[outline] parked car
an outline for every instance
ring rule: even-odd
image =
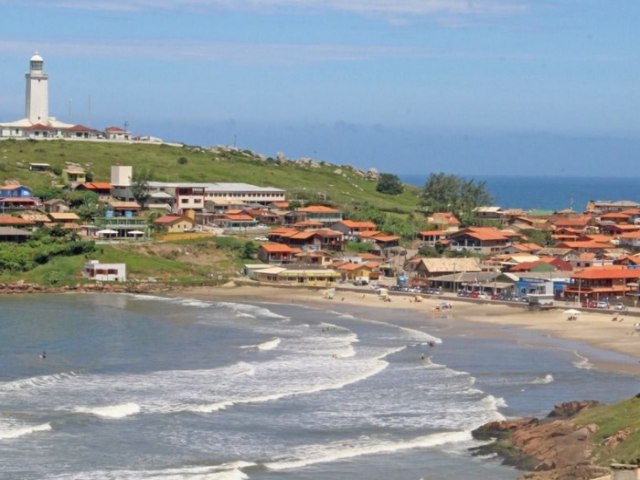
[[[597,308],[597,302],[592,300],[590,301],[583,301],[580,305],[584,308]]]
[[[619,302],[615,305],[614,309],[618,311],[626,311],[627,309],[626,305],[620,302]]]
[[[596,303],[596,308],[602,309],[606,309],[610,307],[609,306],[608,302],[604,301],[599,301],[597,302]]]
[[[478,298],[480,293],[481,292],[476,291],[472,291],[469,295],[470,298]]]

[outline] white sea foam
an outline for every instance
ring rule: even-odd
[[[259,350],[263,351],[267,351],[275,349],[281,342],[281,338],[276,337],[276,338],[269,340],[257,345],[256,348]]]
[[[244,462],[234,462],[213,466],[174,468],[170,468],[162,470],[134,470],[100,471],[80,472],[62,476],[56,475],[55,480],[111,480],[115,479],[122,480],[246,480],[250,477],[241,470],[255,465],[254,463]]]
[[[589,370],[593,368],[593,365],[587,357],[581,355],[577,352],[574,351],[574,355],[579,359],[575,361],[574,360],[573,364],[576,368]]]
[[[79,375],[75,372],[71,371],[72,372],[64,372],[56,374],[32,377],[26,378],[4,383],[0,383],[0,393],[1,393],[49,386],[75,378]]]
[[[8,439],[12,439],[38,432],[48,431],[52,429],[51,425],[48,423],[43,424],[26,426],[28,425],[4,425],[0,424],[0,440]]]
[[[75,412],[92,414],[98,416],[108,418],[122,418],[140,413],[141,407],[137,404],[132,402],[120,404],[97,407],[79,407],[75,409]]]
[[[306,449],[316,451],[305,451],[299,449],[294,458],[274,461],[264,464],[268,469],[277,471],[281,470],[296,469],[321,463],[333,462],[366,455],[393,453],[400,451],[412,449],[423,449],[436,447],[452,443],[467,441],[472,438],[469,431],[455,431],[453,432],[445,432],[419,437],[409,440],[390,441],[382,440],[375,442],[370,439],[364,440],[359,439],[349,443],[343,442],[333,444],[327,447],[317,446]]]
[[[541,385],[553,383],[555,380],[552,374],[547,374],[543,376],[535,378],[533,381],[529,382],[531,384],[541,384]]]

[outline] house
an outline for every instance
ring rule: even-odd
[[[572,228],[583,232],[586,231],[589,226],[594,225],[594,218],[589,214],[556,214],[549,217],[548,222],[553,225],[555,230],[563,228]]]
[[[535,243],[531,242],[516,242],[518,243],[513,243],[508,247],[504,249],[504,253],[526,253],[535,254],[543,248],[541,246]]]
[[[29,222],[33,225],[37,227],[42,227],[51,225],[51,218],[43,213],[36,211],[26,211],[15,214],[19,217]]]
[[[34,210],[40,206],[40,201],[32,197],[23,198],[19,197],[8,197],[6,198],[0,198],[0,210],[3,211]]]
[[[137,202],[133,201],[128,201],[114,200],[112,199],[107,202],[107,217],[124,217],[128,218],[135,217],[141,210],[141,206]]]
[[[0,215],[0,227],[16,227],[27,228],[35,226],[35,222],[25,219],[13,216],[5,215]]]
[[[575,252],[582,253],[588,252],[589,253],[594,253],[598,255],[602,255],[605,251],[609,249],[614,248],[614,244],[609,241],[603,242],[595,240],[579,240],[575,241],[570,241],[560,242],[557,246],[557,248],[569,248]]]
[[[332,254],[328,252],[321,250],[312,250],[310,251],[305,251],[295,254],[295,260],[296,264],[310,265],[322,267],[327,267],[331,265],[334,258]]]
[[[54,225],[55,224],[60,225],[65,228],[73,229],[78,227],[80,221],[80,217],[76,214],[72,212],[64,212],[62,213],[50,213],[49,217]]]
[[[626,224],[604,223],[601,222],[599,226],[600,232],[605,235],[612,236],[618,236],[624,233],[628,233],[638,231],[640,230],[640,225],[632,224]]]
[[[378,262],[372,262],[356,263],[346,262],[336,267],[336,271],[340,273],[342,281],[363,281],[368,282],[379,279],[380,274],[379,269],[380,263]]]
[[[255,269],[251,274],[253,279],[261,282],[268,283],[291,286],[314,287],[331,287],[335,285],[341,274],[331,269],[313,268],[309,268],[294,266],[285,267],[273,267],[262,269]]]
[[[456,251],[469,251],[481,254],[490,254],[498,252],[511,245],[509,237],[499,230],[491,227],[470,227],[454,233],[449,236],[450,244],[449,249]]]
[[[113,126],[105,129],[105,135],[106,139],[110,140],[125,141],[131,140],[131,133],[124,129],[117,127]]]
[[[430,278],[448,274],[467,272],[481,272],[480,262],[478,258],[422,258],[418,257],[410,260],[406,263],[404,267],[408,274],[410,283],[423,285],[427,283]]]
[[[122,282],[126,281],[126,264],[122,263],[101,263],[96,260],[90,260],[83,266],[83,277],[87,279],[98,281],[109,281]]]
[[[55,213],[66,212],[70,211],[70,207],[68,203],[64,200],[60,199],[52,199],[44,202],[44,208],[47,213]]]
[[[157,218],[152,223],[161,230],[167,233],[180,233],[188,230],[194,228],[194,220],[186,216],[176,215],[164,215]]]
[[[243,211],[238,212],[236,211],[229,211],[228,213],[220,216],[215,219],[215,224],[220,227],[226,229],[233,229],[235,230],[255,227],[258,225],[258,221],[253,217]]]
[[[18,183],[6,183],[0,187],[0,198],[31,198],[33,197],[31,189],[29,187],[22,185]]]
[[[86,182],[81,184],[76,187],[76,190],[85,191],[90,191],[96,193],[101,201],[105,201],[109,199],[111,195],[111,189],[112,187],[110,182]]]
[[[301,252],[301,249],[297,248],[293,248],[283,244],[275,243],[266,243],[260,245],[258,251],[258,259],[265,263],[274,264],[293,263],[295,259],[295,255]]]
[[[51,168],[50,164],[46,163],[40,163],[34,162],[29,164],[29,170],[35,172],[48,172]]]
[[[270,241],[285,244],[292,247],[297,247],[301,249],[329,250],[330,251],[343,251],[345,246],[345,241],[344,236],[341,232],[325,228],[324,229],[300,230],[293,228],[281,227],[283,228],[274,229],[267,235]]]
[[[634,231],[621,234],[617,237],[618,247],[625,248],[634,251],[640,250],[640,231]]]
[[[475,208],[474,207],[473,212],[476,217],[480,219],[497,221],[501,222],[503,218],[502,209],[498,206],[479,206]]]
[[[363,232],[374,231],[378,229],[375,223],[370,221],[364,221],[342,220],[342,221],[332,225],[330,229],[336,230],[342,232],[347,239],[352,240],[359,236]]]
[[[0,186],[0,208],[2,211],[15,210],[31,210],[37,208],[40,204],[39,200],[34,198],[30,188],[15,182],[11,182]]]
[[[434,228],[438,230],[443,230],[448,232],[460,230],[459,229],[461,222],[452,212],[435,212],[426,218],[427,224]]]
[[[20,243],[28,240],[32,233],[26,230],[12,227],[0,226],[0,242],[9,242]]]
[[[71,186],[77,186],[78,184],[82,184],[86,182],[86,173],[82,167],[76,166],[69,166],[63,169],[63,175]]]
[[[341,211],[337,209],[320,205],[313,205],[297,209],[296,212],[304,215],[305,220],[316,220],[320,222],[325,226],[329,226],[342,221],[343,220]]]
[[[636,208],[640,207],[640,204],[632,201],[626,200],[614,201],[604,200],[592,200],[587,204],[586,211],[591,212],[599,213],[603,214],[615,212],[620,212],[629,209]]]
[[[443,241],[447,239],[447,230],[426,230],[418,232],[417,237],[422,242],[422,246],[426,246],[433,247],[438,244],[442,243]]]
[[[571,275],[570,282],[565,289],[565,297],[568,299],[589,300],[593,300],[597,301],[602,300],[611,302],[616,298],[638,290],[638,279],[640,279],[640,269],[633,269],[618,265],[612,265],[610,266],[596,266],[585,268],[576,272]]]

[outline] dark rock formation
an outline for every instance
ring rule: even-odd
[[[490,443],[474,449],[473,454],[482,455],[494,453],[503,458],[503,463],[529,472],[521,478],[541,480],[586,480],[608,473],[607,469],[591,465],[592,439],[597,428],[594,424],[578,427],[571,420],[579,411],[595,406],[598,402],[586,401],[584,402],[570,402],[557,405],[547,418],[542,420],[531,418],[493,422],[484,425],[473,431],[474,438],[481,440],[494,440]]]

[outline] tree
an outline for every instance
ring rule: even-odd
[[[384,194],[392,195],[396,195],[401,194],[404,190],[404,186],[397,175],[386,173],[382,173],[379,178],[376,188],[376,192],[377,191]]]
[[[442,211],[450,211],[460,216],[471,217],[473,209],[479,206],[491,204],[493,199],[486,190],[484,181],[476,183],[474,180],[466,180],[458,176],[441,173],[436,174],[432,173],[427,180],[421,194],[421,205],[433,212]]]
[[[150,196],[148,183],[151,179],[151,174],[150,170],[146,169],[142,169],[135,173],[133,175],[131,187],[132,195],[136,202],[142,206],[146,203]]]

